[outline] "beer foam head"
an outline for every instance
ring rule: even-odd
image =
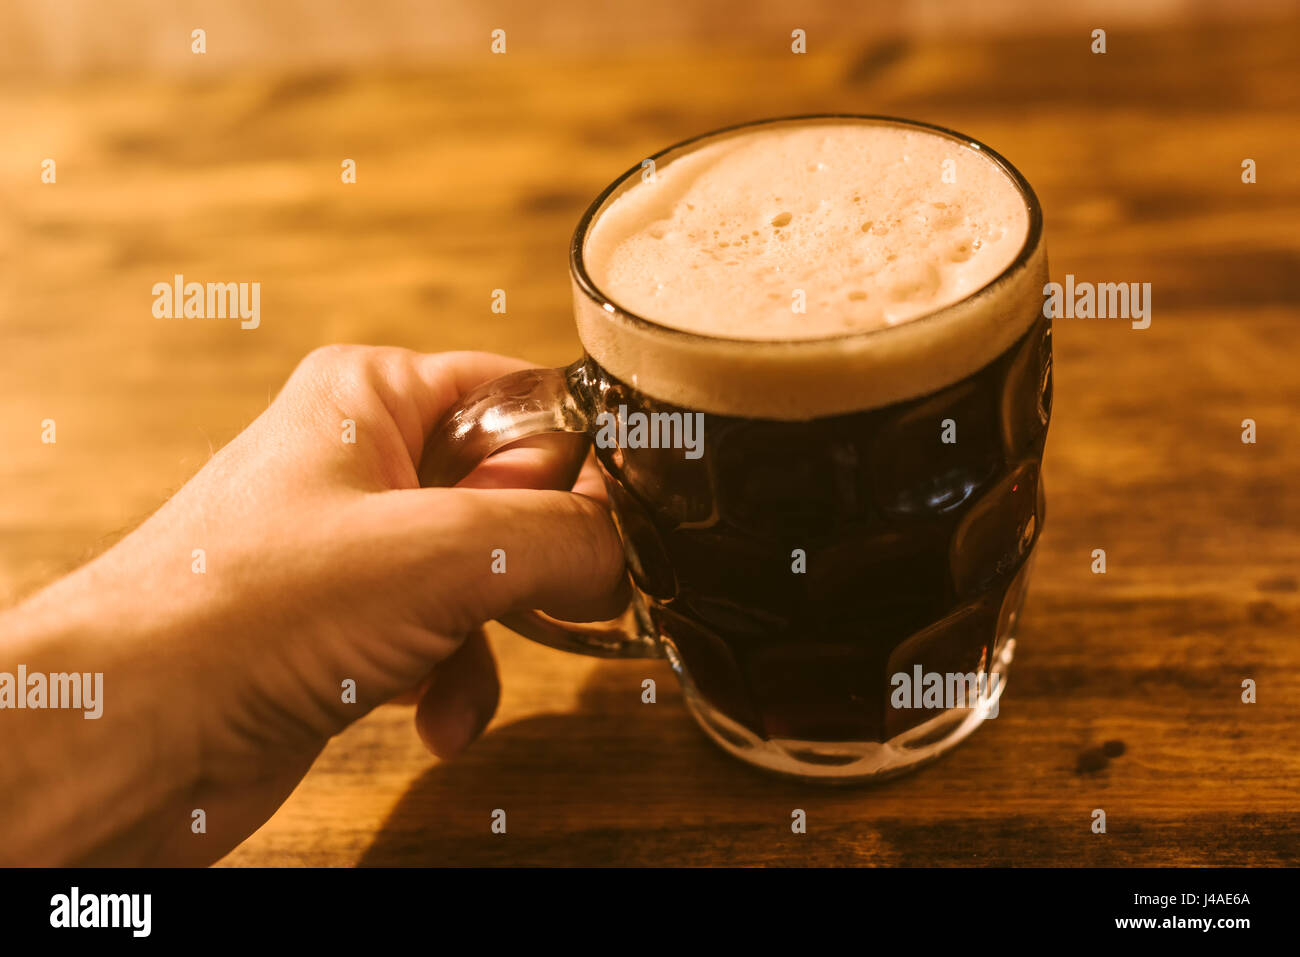
[[[756,125],[705,139],[660,158],[653,176],[632,175],[604,202],[581,241],[581,262],[597,293],[613,306],[598,318],[579,300],[579,330],[588,351],[610,371],[670,403],[759,417],[800,418],[865,408],[921,394],[976,370],[1023,332],[1036,313],[1033,298],[999,280],[1031,240],[1031,198],[1002,166],[970,141],[923,127],[862,119],[811,118]],[[713,384],[682,381],[688,373],[717,379]],[[847,379],[871,378],[845,389]]]

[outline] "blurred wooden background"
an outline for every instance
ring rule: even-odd
[[[490,31],[505,28],[517,53],[584,56],[597,51],[736,47],[780,47],[794,28],[804,29],[815,46],[854,38],[1019,35],[1093,28],[1134,29],[1276,18],[1296,8],[1291,0],[1076,0],[1065,3],[1037,3],[1032,0],[741,0],[553,0],[542,5],[513,0],[177,0],[114,0],[109,10],[101,0],[8,0],[0,6],[0,73],[17,77],[72,76],[109,72],[220,73],[251,69],[372,68],[376,63],[425,67],[432,61],[460,60],[486,48]],[[217,56],[195,62],[187,39],[194,28],[206,29]]]
[[[832,110],[899,114],[951,126],[996,146],[1034,183],[1045,208],[1053,278],[1153,282],[1154,322],[1142,333],[1121,322],[1059,320],[1056,332],[1056,408],[1047,453],[1048,519],[1002,715],[938,765],[877,789],[827,792],[765,778],[714,751],[685,715],[667,665],[594,662],[543,649],[494,627],[505,692],[496,722],[463,759],[443,765],[422,752],[404,708],[383,708],[337,738],[277,816],[226,860],[228,864],[639,863],[1300,864],[1296,714],[1300,699],[1297,372],[1300,230],[1298,19],[1279,19],[1283,4],[1089,2],[1046,20],[1037,4],[777,4],[496,4],[174,3],[12,0],[0,12],[0,601],[11,601],[61,573],[144,517],[262,409],[300,357],[318,343],[349,341],[510,352],[552,366],[578,354],[569,316],[566,245],[580,211],[609,180],[657,148],[707,129],[761,116]],[[179,272],[191,278],[262,282],[262,325],[154,319],[151,286]],[[660,704],[639,704],[643,677],[659,680]],[[809,811],[809,835],[789,833],[792,807]],[[505,27],[509,53],[490,55],[487,32]],[[489,814],[507,808],[510,835],[490,835]],[[490,290],[508,290],[509,316],[490,313]],[[208,53],[191,55],[189,30],[208,29]],[[1090,551],[1107,549],[1109,574],[1090,574]],[[788,52],[793,28],[808,29],[808,54]],[[1245,677],[1259,681],[1259,704],[1239,703]],[[1260,423],[1257,446],[1239,441],[1244,417]],[[1093,28],[1108,29],[1108,53],[1088,51]],[[1106,809],[1110,833],[1092,835],[1090,812]],[[58,421],[58,444],[40,444],[43,418]],[[342,159],[357,160],[358,184],[340,183]],[[42,159],[57,160],[57,184],[40,183]],[[1258,184],[1240,182],[1245,157],[1258,162]]]

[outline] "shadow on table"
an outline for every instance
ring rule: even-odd
[[[360,862],[362,866],[529,864],[589,865],[795,862],[796,847],[788,825],[791,810],[809,797],[805,788],[757,772],[717,750],[688,716],[672,671],[660,663],[610,662],[592,671],[573,713],[535,716],[504,725],[496,724],[460,758],[429,768],[398,802]],[[641,704],[641,681],[647,676],[657,680],[658,702]],[[505,811],[506,834],[492,833],[493,814]]]

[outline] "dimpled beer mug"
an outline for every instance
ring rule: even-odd
[[[924,124],[881,117],[830,115],[769,120],[721,130],[669,148],[624,174],[598,197],[577,225],[570,256],[577,328],[586,354],[565,369],[523,371],[488,384],[465,397],[427,443],[420,475],[425,485],[453,485],[496,449],[546,431],[581,433],[592,439],[635,585],[633,603],[621,623],[567,624],[533,612],[503,620],[511,629],[558,648],[609,657],[667,656],[700,727],[725,751],[762,768],[810,780],[865,781],[898,773],[946,752],[997,711],[1045,506],[1040,469],[1051,405],[1051,329],[1041,307],[1047,268],[1040,209],[1029,183],[999,155],[967,137]]]

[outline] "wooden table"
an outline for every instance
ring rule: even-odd
[[[628,56],[467,55],[420,71],[136,81],[116,78],[0,91],[1,221],[0,600],[15,598],[71,566],[146,515],[259,412],[305,351],[331,340],[506,351],[552,366],[578,354],[569,318],[566,243],[584,204],[615,175],[670,141],[759,115],[839,110],[916,116],[970,133],[1004,152],[1035,184],[1045,209],[1053,278],[1153,283],[1154,321],[1144,332],[1117,321],[1059,320],[1056,331],[1056,407],[1047,456],[1048,519],[1002,715],[934,767],[873,789],[825,790],[767,778],[718,753],[692,725],[665,663],[600,663],[540,648],[493,626],[505,693],[487,736],[458,761],[442,764],[422,751],[406,708],[383,707],[335,739],[275,818],[224,860],[231,865],[464,864],[1274,864],[1299,862],[1300,552],[1297,333],[1300,274],[1297,23],[1156,34],[1109,33],[1107,54],[1092,55],[1088,35],[913,44],[850,34],[796,57],[782,40],[766,50],[717,48]],[[154,320],[150,287],[174,274],[262,282],[262,327]],[[491,289],[508,290],[508,317],[490,312]],[[38,182],[43,157],[57,159],[57,185]],[[659,681],[659,704],[639,702],[645,676]],[[58,421],[58,445],[38,442],[45,417]],[[508,810],[509,834],[489,832],[494,808]],[[791,834],[791,809],[808,811],[808,834]],[[357,160],[358,184],[340,183],[342,159]],[[1258,443],[1241,443],[1242,419],[1257,420]],[[1245,157],[1258,162],[1258,184],[1240,182]],[[1092,549],[1106,549],[1108,573],[1091,573]],[[1241,703],[1244,678],[1258,682],[1258,704]],[[1107,834],[1091,833],[1092,809],[1106,810]]]

